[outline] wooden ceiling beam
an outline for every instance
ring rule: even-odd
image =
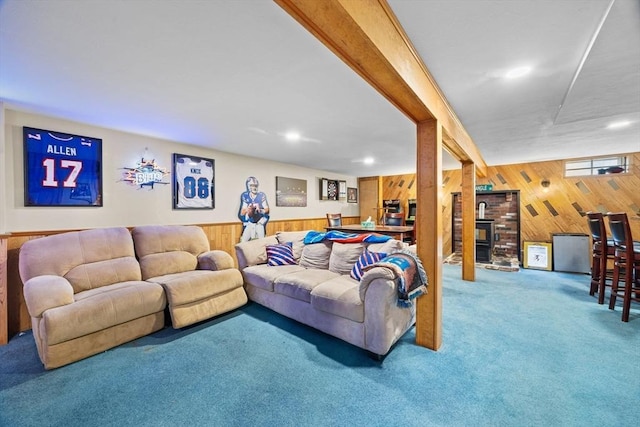
[[[486,176],[486,164],[477,147],[464,128],[412,44],[389,6],[385,0],[273,0],[401,111],[417,124],[426,120],[435,119],[442,124],[444,148],[455,158],[463,163],[474,163],[478,176]]]

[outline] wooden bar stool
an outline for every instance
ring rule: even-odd
[[[607,270],[608,260],[614,260],[615,249],[613,245],[613,241],[608,240],[606,230],[603,213],[598,212],[588,212],[587,215],[589,227],[592,239],[592,255],[591,282],[589,294],[593,296],[597,291],[598,295],[598,303],[603,305],[606,286],[612,284],[606,280],[611,278]]]
[[[624,213],[608,213],[609,227],[611,232],[615,250],[614,261],[614,267],[610,300],[609,309],[614,310],[617,297],[623,297],[623,302],[622,321],[628,323],[631,301],[640,302],[640,247],[634,244],[627,215]],[[619,281],[622,273],[624,276],[624,287],[620,290]]]

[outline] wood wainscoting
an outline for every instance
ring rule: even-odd
[[[30,317],[27,310],[23,295],[23,285],[19,275],[18,264],[20,248],[26,241],[60,233],[78,230],[51,230],[53,231],[19,232],[0,235],[0,345],[6,344],[11,337],[21,332],[31,328]],[[198,224],[205,232],[209,240],[211,248],[225,251],[229,253],[237,264],[234,246],[238,243],[242,232],[242,225],[238,222],[231,223]],[[279,231],[324,230],[327,225],[326,216],[321,218],[272,220],[267,224],[267,234],[272,235]],[[343,217],[343,224],[360,224],[360,218],[356,216],[350,217]]]

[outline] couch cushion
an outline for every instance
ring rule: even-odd
[[[309,269],[304,270],[278,277],[274,283],[274,292],[281,294],[306,302],[310,302],[310,291],[321,283],[338,277],[338,274],[327,270]]]
[[[139,260],[143,280],[147,280],[152,277],[162,276],[175,273],[192,271],[197,268],[198,261],[197,257],[186,251],[174,251],[168,252],[149,254],[143,257]]]
[[[373,243],[366,245],[367,249],[372,252],[378,252],[385,253],[389,254],[398,250],[404,249],[406,245],[402,241],[395,239],[391,239],[386,242],[382,243]]]
[[[364,304],[359,295],[359,282],[346,275],[341,275],[331,280],[324,282],[313,288],[311,292],[311,306],[315,309],[348,319],[357,322],[364,322]]]
[[[376,252],[372,252],[365,249],[353,267],[350,273],[350,277],[356,280],[360,281],[364,272],[365,267],[369,266],[374,264],[382,259],[387,256],[385,253]]]
[[[115,284],[126,281],[134,281],[142,279],[140,266],[137,260],[133,257],[123,257],[79,265],[70,270],[64,277],[71,283],[75,293],[101,287],[101,286]]]
[[[364,245],[361,243],[340,243],[334,242],[330,257],[329,266],[329,270],[341,274],[349,275],[353,267],[358,260],[364,249]]]
[[[161,284],[164,288],[166,292],[168,301],[171,306],[181,305],[199,301],[213,296],[221,294],[242,286],[243,282],[242,276],[238,269],[228,269],[219,271],[197,270],[171,274],[147,279],[150,282]]]
[[[135,257],[133,241],[129,230],[123,227],[114,228],[102,228],[59,234],[27,241],[20,247],[19,260],[19,267],[21,279],[24,283],[33,277],[44,275],[53,275],[65,277],[71,284],[75,293],[120,282],[141,280],[140,268]]]
[[[195,226],[185,226],[175,225],[169,226],[152,225],[135,227],[131,232],[133,237],[136,254],[140,261],[143,279],[194,270],[197,264],[197,256],[210,250],[209,241],[202,228]]]
[[[274,291],[273,283],[278,277],[300,271],[305,269],[298,265],[273,266],[269,266],[266,264],[260,264],[248,267],[247,267],[242,270],[242,274],[245,282],[253,286],[269,291]]]
[[[332,242],[322,242],[320,243],[308,244],[304,246],[299,263],[301,266],[316,269],[329,269],[329,260],[331,252]]]
[[[309,230],[303,231],[294,231],[290,232],[280,231],[276,233],[276,237],[279,243],[291,242],[293,247],[294,258],[298,260],[300,259],[304,245],[303,241],[305,237]]]
[[[160,285],[154,283],[138,281],[129,281],[85,291],[76,294],[74,303],[47,310],[43,313],[44,329],[47,335],[43,337],[48,345],[52,345],[90,334],[113,326],[121,324],[164,310],[166,303],[165,293]]]
[[[248,266],[263,264],[267,262],[266,245],[279,243],[275,236],[268,236],[264,238],[252,240],[239,243],[235,245],[237,259],[240,268],[242,269]]]
[[[295,260],[293,251],[292,242],[288,242],[275,245],[266,245],[267,261],[268,266],[294,265],[298,263]]]

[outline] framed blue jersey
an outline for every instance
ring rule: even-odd
[[[99,207],[103,205],[102,188],[102,143],[101,139],[32,128],[23,126],[24,150],[25,206],[84,206]]]

